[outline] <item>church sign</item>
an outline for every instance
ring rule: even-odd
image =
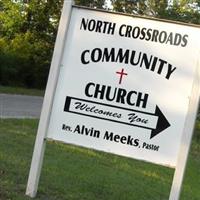
[[[59,66],[57,70],[57,78],[54,85],[55,90],[52,94],[52,105],[50,105],[45,130],[44,139],[51,139],[116,154],[167,166],[177,168],[181,153],[181,147],[184,141],[184,135],[189,126],[193,127],[198,101],[199,87],[195,86],[198,79],[199,62],[199,51],[200,41],[197,40],[200,33],[199,29],[195,27],[138,17],[94,10],[74,6],[71,10],[67,33],[59,43],[63,45],[60,51]],[[187,147],[187,155],[192,133],[191,129],[188,134],[189,139]],[[193,114],[189,117],[192,108]]]

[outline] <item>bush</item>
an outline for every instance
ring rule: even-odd
[[[198,141],[200,142],[200,120],[198,116],[196,123],[194,134],[194,138]]]
[[[34,33],[27,32],[23,34],[19,34],[11,41],[6,41],[1,38],[0,45],[0,85],[21,86],[31,88],[37,88],[41,89],[45,87],[48,75],[48,71],[52,54],[52,47],[46,42],[38,38]]]

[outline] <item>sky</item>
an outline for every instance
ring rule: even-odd
[[[112,8],[111,1],[110,0],[106,0],[106,4],[108,8]]]

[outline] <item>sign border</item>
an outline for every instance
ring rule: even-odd
[[[179,21],[164,19],[153,17],[142,15],[138,15],[126,13],[119,12],[100,9],[98,8],[92,8],[84,6],[76,5],[73,4],[72,7],[80,9],[84,9],[87,10],[103,12],[105,13],[118,15],[127,16],[135,18],[145,19],[147,20],[158,21],[167,23],[180,25],[196,28],[200,28],[200,25],[191,23],[187,23]]]

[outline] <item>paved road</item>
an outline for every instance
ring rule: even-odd
[[[39,118],[41,110],[43,99],[43,97],[30,96],[22,95],[14,95],[4,94],[0,94],[0,118]]]

